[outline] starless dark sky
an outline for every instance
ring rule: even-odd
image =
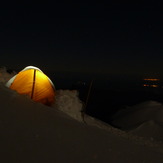
[[[1,57],[0,62],[0,66],[5,66],[8,68],[21,69],[29,65],[37,66],[43,70],[82,72],[87,72],[111,74],[135,74],[137,75],[147,73],[163,74],[163,48],[162,44],[163,40],[163,12],[162,7],[158,2],[152,3],[122,3],[82,3],[54,3],[42,2],[34,4],[26,2],[28,3],[10,4],[1,5],[0,16],[0,53]]]

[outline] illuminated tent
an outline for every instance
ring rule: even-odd
[[[6,86],[16,91],[21,94],[29,95],[34,101],[42,103],[46,105],[50,105],[54,102],[55,92],[55,88],[52,82],[39,68],[33,66],[29,66],[25,68],[16,75],[9,80],[6,84]]]

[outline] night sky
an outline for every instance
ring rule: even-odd
[[[40,2],[36,4],[32,4],[28,3],[10,4],[1,5],[0,16],[0,66],[5,66],[12,69],[20,69],[20,70],[29,65],[36,66],[43,70],[58,71],[79,72],[122,75],[125,74],[139,75],[148,74],[158,74],[163,76],[163,44],[163,12],[162,7],[158,2],[152,3],[110,3],[56,3]]]

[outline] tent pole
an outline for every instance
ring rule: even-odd
[[[93,79],[92,79],[90,84],[89,87],[87,96],[86,100],[85,107],[87,107],[89,98],[91,91],[93,83]]]
[[[35,84],[36,76],[36,70],[34,69],[33,82],[32,91],[31,95],[31,99],[33,99],[34,93]]]
[[[92,79],[89,86],[88,93],[86,98],[86,102],[84,104],[83,102],[83,107],[81,113],[82,118],[85,123],[86,123],[84,119],[84,116],[87,108],[88,102],[90,95],[93,83],[93,79]]]

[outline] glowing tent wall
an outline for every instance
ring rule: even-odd
[[[25,94],[31,97],[34,101],[44,103],[42,104],[51,105],[53,102],[54,104],[55,95],[53,83],[50,80],[41,70],[32,66],[30,66],[26,68],[18,73],[17,75],[10,79],[6,85],[12,89],[17,91],[17,92],[21,94]]]

